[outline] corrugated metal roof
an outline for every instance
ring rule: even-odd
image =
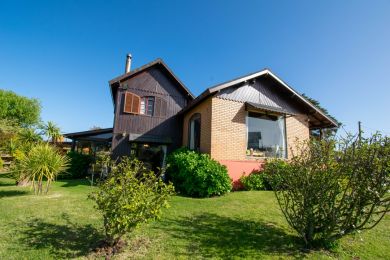
[[[296,109],[292,106],[290,102],[286,102],[286,99],[280,97],[282,96],[275,91],[275,88],[272,92],[269,86],[260,81],[256,81],[255,83],[247,83],[243,85],[239,85],[228,88],[222,89],[216,96],[223,99],[232,100],[242,102],[250,102],[256,104],[262,105],[270,108],[281,109],[287,111],[290,113],[297,113]]]
[[[310,110],[308,115],[314,120],[320,123],[314,127],[336,127],[339,125],[323,111],[309,101],[274,74],[269,69],[265,69],[260,71],[223,83],[207,89],[180,112],[182,114],[203,101],[203,100],[212,95],[216,95],[220,98],[242,102],[251,102],[273,107],[278,108],[282,107],[292,112],[298,112],[295,105],[299,103],[303,104]],[[280,84],[295,99],[281,99],[277,89],[263,88],[263,85],[249,85],[249,82],[260,78],[264,78],[267,76]]]

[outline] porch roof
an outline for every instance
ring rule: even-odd
[[[103,129],[99,129],[70,133],[64,134],[64,138],[65,137],[72,140],[88,141],[101,142],[109,142],[112,140],[113,132],[113,128],[105,128]]]
[[[257,111],[257,110],[274,113],[276,114],[287,115],[294,115],[296,114],[292,112],[287,110],[288,109],[273,107],[257,103],[249,102],[245,102],[246,108],[247,111],[252,110]]]

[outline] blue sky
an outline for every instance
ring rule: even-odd
[[[357,131],[357,121],[361,119],[364,131],[380,130],[390,135],[390,19],[390,1],[198,1],[0,1],[0,88],[12,90],[19,94],[40,99],[43,107],[42,119],[56,121],[64,132],[87,130],[92,126],[111,127],[113,120],[113,107],[108,86],[109,80],[123,73],[126,53],[133,53],[133,69],[161,57],[194,94],[198,96],[206,87],[267,67],[297,90],[316,99],[350,131]]]

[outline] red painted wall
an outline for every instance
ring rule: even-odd
[[[219,160],[219,162],[227,167],[228,173],[233,182],[233,187],[234,189],[238,189],[241,187],[241,183],[239,182],[239,178],[244,175],[248,175],[254,171],[258,171],[263,169],[264,162],[252,161],[248,161],[228,160]]]

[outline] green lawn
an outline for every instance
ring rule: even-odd
[[[259,259],[270,258],[311,258],[318,259],[341,258],[350,259],[357,256],[363,259],[390,259],[390,215],[373,230],[344,238],[338,248],[333,252],[323,251],[303,252],[299,240],[288,227],[277,205],[272,192],[235,192],[219,198],[195,199],[176,196],[171,201],[171,207],[165,210],[161,220],[141,227],[133,236],[128,238],[129,248],[116,258],[122,259],[135,258],[153,258],[164,259],[187,258],[255,258]],[[14,187],[12,179],[0,178],[0,259],[47,259],[70,258],[94,258],[91,249],[102,236],[101,218],[93,207],[93,202],[87,199],[87,195],[93,188],[85,181],[57,181],[47,196],[33,196],[28,188]]]

